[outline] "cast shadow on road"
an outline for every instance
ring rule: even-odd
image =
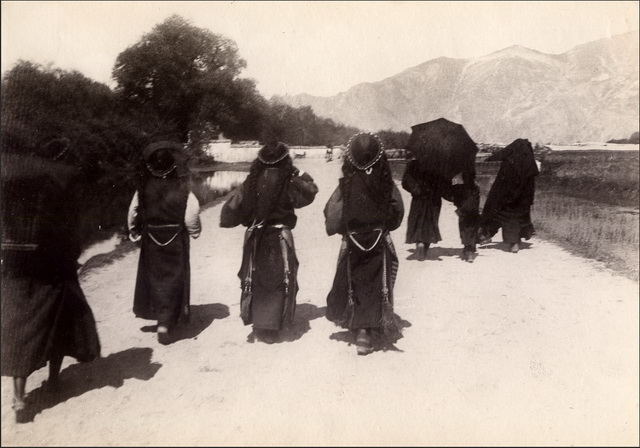
[[[393,338],[385,337],[380,331],[372,331],[372,342],[374,347],[374,351],[393,351],[404,352],[398,348],[394,344],[404,336],[394,337]],[[356,332],[351,330],[344,330],[331,334],[329,338],[331,340],[335,340],[340,342],[344,342],[351,346],[356,344]],[[399,324],[401,330],[413,326],[410,322],[401,318],[401,317],[394,313],[395,318]]]
[[[501,242],[497,242],[495,243],[491,243],[482,246],[478,246],[479,250],[484,250],[488,249],[493,250],[500,250],[504,252],[510,252],[510,244]],[[520,250],[529,250],[533,243],[522,242],[518,244]]]
[[[310,330],[310,321],[325,316],[326,307],[319,308],[316,306],[309,303],[296,304],[295,315],[293,325],[279,332],[279,334],[273,343],[293,342],[299,339]],[[253,330],[249,335],[247,339],[248,343],[253,343],[260,338],[258,338]]]
[[[449,248],[439,247],[430,247],[427,252],[426,257],[424,261],[442,261],[442,257],[460,257],[462,252],[462,247],[456,248]],[[410,255],[405,260],[417,260],[415,249],[409,249]]]
[[[223,304],[215,303],[216,304],[190,305],[190,320],[188,324],[179,324],[171,331],[170,335],[172,343],[182,340],[196,338],[202,332],[212,324],[214,320],[220,320],[226,318],[230,315],[228,306]],[[147,332],[157,332],[157,325],[142,326],[140,331]]]
[[[46,380],[39,387],[33,390],[28,394],[27,399],[29,405],[27,409],[28,414],[27,421],[33,421],[36,415],[59,404],[63,403],[72,398],[80,396],[88,392],[106,387],[120,388],[127,379],[135,379],[147,381],[153,377],[162,365],[151,361],[153,350],[149,348],[138,348],[132,348],[97,359],[92,362],[74,364],[61,371],[59,378],[60,384],[59,391],[50,391]],[[96,407],[99,407],[99,403],[95,403]]]

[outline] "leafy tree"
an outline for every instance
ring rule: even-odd
[[[66,137],[71,141],[70,150],[76,164],[88,171],[102,171],[110,166],[121,167],[130,166],[135,157],[144,134],[131,120],[120,115],[116,97],[108,86],[94,81],[75,71],[65,71],[20,60],[5,76],[2,81],[2,128],[3,150],[26,153],[35,151],[50,139],[58,137]]]
[[[291,145],[332,145],[345,144],[351,136],[359,131],[355,128],[337,124],[330,119],[317,117],[310,106],[294,107],[278,101],[272,101],[269,105],[263,124],[262,140],[266,141],[272,139],[279,140]]]
[[[204,29],[196,27],[178,15],[174,15],[156,26],[137,43],[118,55],[112,74],[117,84],[116,91],[127,105],[157,118],[170,130],[176,130],[184,142],[188,140],[190,131],[202,133],[209,129],[225,132],[229,136],[242,134],[240,123],[246,120],[250,123],[258,120],[250,105],[261,103],[252,81],[237,78],[247,62],[239,56],[237,46],[234,41]]]

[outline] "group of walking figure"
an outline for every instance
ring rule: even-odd
[[[49,363],[48,390],[57,391],[62,358],[68,355],[83,363],[98,358],[101,350],[94,316],[81,289],[76,268],[80,249],[74,236],[77,213],[68,197],[77,193],[73,181],[78,175],[75,169],[64,163],[65,142],[57,141],[32,157],[3,153],[2,168],[3,189],[2,334],[2,375],[14,378],[13,408],[18,422],[29,421],[30,412],[25,395],[26,378]],[[327,297],[326,318],[353,333],[358,355],[372,354],[378,340],[397,340],[401,335],[401,325],[394,311],[394,287],[399,260],[390,233],[400,227],[405,212],[381,139],[372,133],[358,133],[349,140],[343,159],[342,176],[324,208],[326,232],[342,236],[334,280]],[[265,343],[277,342],[280,332],[293,324],[296,307],[298,261],[292,232],[297,224],[296,210],[311,204],[319,190],[310,174],[295,168],[287,145],[273,140],[260,149],[243,184],[230,193],[221,209],[220,227],[246,226],[240,270],[240,317],[245,325],[252,325],[255,336]],[[127,219],[130,239],[141,245],[132,311],[138,317],[157,321],[157,338],[160,344],[170,344],[175,326],[188,324],[190,312],[190,239],[201,235],[200,206],[190,186],[189,173],[180,143],[158,142],[145,147],[138,185],[130,204]],[[401,185],[412,194],[406,242],[417,245],[417,256],[423,260],[430,245],[441,240],[438,225],[442,197],[455,203],[465,260],[470,261],[478,243],[486,242],[502,227],[505,242],[515,245],[534,234],[529,212],[533,199],[533,177],[538,173],[531,146],[527,140],[518,140],[493,157],[503,163],[482,213],[478,214],[479,190],[474,181],[475,172],[461,172],[446,180],[419,160],[408,161]],[[39,217],[30,226],[25,217]],[[42,173],[37,183],[33,173]],[[14,203],[7,203],[7,198],[17,198]]]

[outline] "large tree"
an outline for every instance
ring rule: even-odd
[[[202,136],[203,130],[221,131],[232,137],[243,133],[238,123],[244,120],[251,122],[258,119],[243,105],[261,102],[261,98],[257,93],[253,82],[238,77],[246,62],[240,57],[235,42],[223,36],[192,25],[180,16],[173,15],[141,38],[140,42],[128,48],[118,56],[113,71],[113,76],[117,84],[116,91],[127,104],[161,120],[168,127],[178,132],[184,141],[188,141],[190,132]]]

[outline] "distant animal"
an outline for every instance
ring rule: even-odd
[[[327,162],[332,161],[333,159],[333,148],[328,148],[325,153],[325,158]]]
[[[301,158],[305,158],[306,156],[306,151],[295,151],[294,149],[293,154],[294,152],[294,158],[296,159]]]

